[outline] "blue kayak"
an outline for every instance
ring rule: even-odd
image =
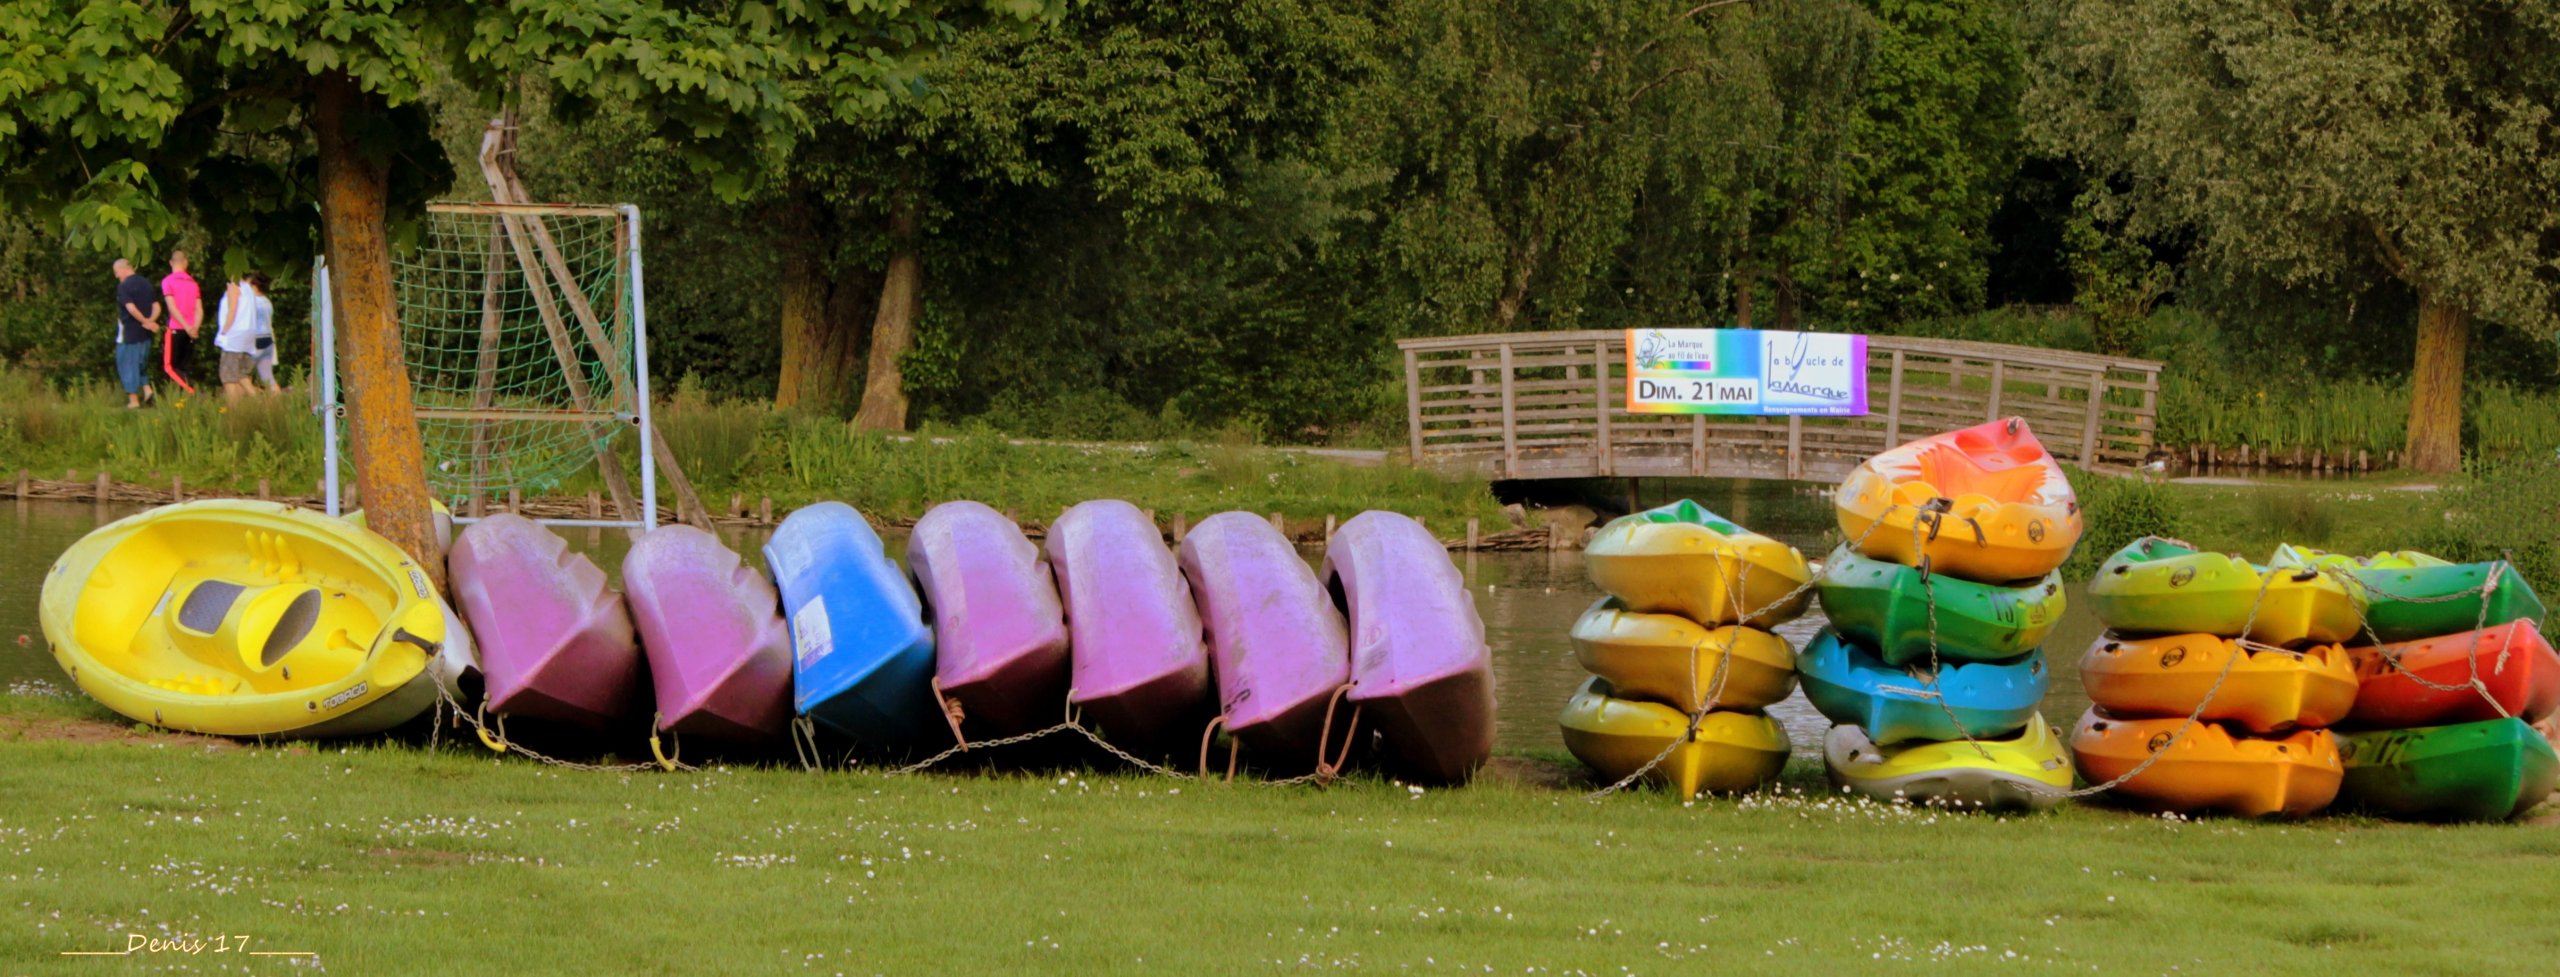
[[[1803,650],[1798,661],[1804,693],[1817,709],[1833,722],[1863,727],[1871,741],[1880,745],[1912,741],[1939,741],[2010,736],[2030,722],[2050,685],[2051,676],[2040,649],[2007,661],[1979,663],[1943,662],[1935,678],[1920,664],[1901,669],[1885,664],[1878,655],[1825,627]]]
[[[852,507],[838,502],[822,502],[795,511],[778,526],[763,552],[779,590],[792,639],[795,707],[798,714],[870,744],[897,747],[921,745],[950,735],[930,687],[935,671],[934,635],[924,619],[921,601],[866,519]]]

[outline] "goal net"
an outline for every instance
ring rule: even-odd
[[[654,525],[656,498],[647,412],[646,345],[638,253],[638,212],[630,207],[479,203],[431,204],[413,244],[395,250],[393,277],[397,310],[432,493],[462,515],[509,493],[550,491],[582,473],[593,472],[614,499],[619,519],[555,519],[550,522]],[[314,314],[324,362],[335,364],[334,317],[325,264],[315,275]],[[338,398],[334,375],[325,375],[320,392],[326,402],[329,503],[336,509]],[[641,469],[636,494],[621,470],[626,457]]]

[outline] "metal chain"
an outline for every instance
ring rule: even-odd
[[[449,706],[459,722],[468,723],[486,744],[490,744],[494,751],[519,753],[544,764],[563,768],[599,772],[631,772],[668,768],[656,762],[638,762],[626,764],[591,764],[550,756],[505,738],[502,716],[496,723],[486,723],[476,711],[465,710],[442,683],[433,683],[438,691],[438,707],[437,728],[442,726],[442,710]],[[700,768],[679,762],[670,762],[674,769],[695,770]],[[437,742],[431,738],[431,750]]]

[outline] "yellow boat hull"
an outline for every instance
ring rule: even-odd
[[[1665,786],[1685,800],[1706,792],[1738,792],[1756,789],[1778,778],[1792,749],[1783,729],[1774,718],[1754,713],[1719,711],[1705,714],[1694,733],[1689,732],[1687,716],[1669,706],[1614,697],[1606,680],[1590,678],[1568,702],[1559,719],[1566,748],[1609,782],[1620,781],[1660,755],[1664,758],[1646,774],[1644,781]]]
[[[348,735],[377,731],[414,717],[436,700],[428,665],[446,643],[449,613],[418,566],[385,539],[343,521],[277,503],[211,499],[155,509],[104,526],[65,551],[47,575],[40,601],[41,624],[57,661],[81,689],[121,715],[170,729],[224,735]]]
[[[2102,635],[2080,661],[2080,679],[2090,700],[2113,715],[2126,718],[2184,718],[2202,706],[2201,719],[2233,723],[2260,734],[2295,728],[2324,728],[2343,720],[2353,708],[2359,685],[2355,660],[2341,645],[2317,645],[2297,652],[2278,648],[2250,650],[2231,640],[2203,633],[2142,638]]]
[[[1708,626],[1742,623],[1767,630],[1803,614],[1812,601],[1810,565],[1796,548],[1731,524],[1689,501],[1615,519],[1600,529],[1585,550],[1586,570],[1593,582],[1633,612],[1676,614]]]
[[[1868,557],[1896,562],[1983,583],[2006,583],[2045,576],[2066,560],[2083,532],[2083,519],[2066,476],[2020,418],[2010,418],[1907,443],[1869,458],[1844,480],[1834,500],[1841,531]]]
[[[1740,625],[1707,628],[1679,615],[1635,613],[1612,598],[1604,598],[1580,616],[1570,635],[1581,666],[1611,684],[1619,697],[1665,703],[1687,714],[1705,708],[1710,701],[1719,709],[1758,710],[1786,698],[1797,684],[1794,652],[1784,639],[1767,631]]]
[[[2176,737],[2184,719],[2119,719],[2092,708],[2076,728],[2072,745],[2082,776],[2094,785],[2114,780],[2140,768],[2142,772],[2112,789],[2107,795],[2132,806],[2178,812],[2217,811],[2244,816],[2305,816],[2327,807],[2338,793],[2345,770],[2335,736],[2326,730],[2300,730],[2283,736],[2259,737],[2237,734],[2218,723],[2198,722]],[[2140,765],[2155,753],[2163,754],[2147,768]]]
[[[1918,743],[1879,747],[1857,725],[1835,726],[1826,739],[1825,759],[1834,786],[1880,801],[1996,812],[2044,811],[2058,804],[2074,784],[2074,767],[2060,735],[2037,714],[2021,731],[2007,738]]]

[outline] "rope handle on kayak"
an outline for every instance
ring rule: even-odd
[[[939,708],[939,712],[946,721],[960,751],[967,751],[971,745],[962,730],[962,724],[965,719],[965,711],[961,702],[946,696],[937,676],[930,680],[930,688]]]
[[[1223,712],[1207,724],[1202,737],[1198,765],[1198,779],[1205,780],[1210,779],[1208,755],[1217,731],[1226,725],[1228,716]],[[1236,772],[1240,743],[1230,736],[1230,749],[1225,780],[1231,782]]]
[[[1345,730],[1344,741],[1340,754],[1329,763],[1326,758],[1330,741],[1333,721],[1338,705],[1353,688],[1353,684],[1346,682],[1336,687],[1328,701],[1316,750],[1315,776],[1318,784],[1326,783],[1338,777],[1343,765],[1347,762],[1355,739],[1353,735],[1357,728],[1361,706],[1356,704],[1351,718]]]
[[[674,753],[662,748],[660,735],[663,713],[653,713],[649,743],[651,751],[661,769],[670,772],[686,767],[680,762],[681,741],[679,732],[666,731],[666,737],[673,743]]]
[[[502,754],[508,752],[509,744],[504,731],[504,714],[499,715],[495,722],[496,733],[493,738],[491,724],[485,720],[486,700],[479,705],[479,712],[474,716],[472,723],[480,741],[491,751]]]

